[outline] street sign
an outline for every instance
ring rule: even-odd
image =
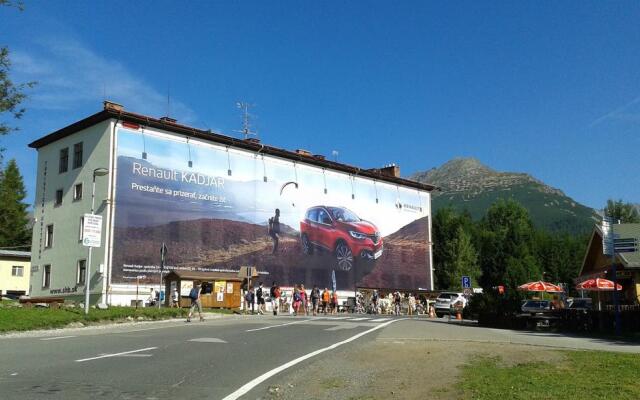
[[[462,288],[467,289],[467,288],[471,288],[471,280],[469,276],[462,276]]]
[[[84,214],[83,225],[83,233],[82,242],[84,246],[89,247],[101,247],[102,216],[91,214]]]

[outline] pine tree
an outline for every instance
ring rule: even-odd
[[[29,245],[31,240],[31,232],[28,226],[29,219],[27,212],[28,204],[23,202],[26,197],[26,192],[22,177],[19,171],[16,161],[12,159],[8,162],[7,166],[0,177],[0,247],[12,247]]]

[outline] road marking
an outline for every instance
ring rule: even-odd
[[[39,339],[42,341],[45,341],[61,339],[71,338],[78,337],[76,336],[62,336],[58,337],[53,337],[43,338]]]
[[[191,342],[195,342],[212,343],[227,343],[227,342],[221,339],[217,338],[196,338],[188,340]]]
[[[298,320],[300,321],[296,321],[288,323],[276,325],[273,325],[265,327],[246,330],[246,332],[250,332],[264,330],[273,328],[278,327],[290,325],[300,323],[310,321],[308,320]]]
[[[372,322],[382,322],[387,321],[390,319],[388,318],[378,318],[380,319],[376,319],[369,321]]]
[[[315,356],[353,341],[361,337],[377,330],[385,327],[392,323],[407,319],[407,318],[391,320],[385,323],[380,324],[370,329],[355,335],[349,338],[324,348],[319,349],[288,362],[257,377],[230,394],[223,398],[223,400],[236,400],[247,393],[258,385],[275,375],[297,364]]]
[[[347,320],[351,321],[359,321],[368,320],[371,318],[351,318]]]
[[[10,376],[16,376],[19,374],[17,373],[11,373]]]
[[[140,352],[157,349],[157,347],[150,347],[148,348],[147,348],[135,350],[125,352],[109,354],[99,355],[101,356],[87,358],[83,359],[75,360],[75,362],[82,362],[99,359],[113,357],[115,357],[128,354]]]

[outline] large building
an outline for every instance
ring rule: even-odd
[[[127,305],[160,282],[161,246],[166,245],[165,271],[224,272],[237,271],[242,266],[256,266],[261,280],[268,286],[275,280],[284,287],[299,283],[349,290],[356,288],[433,289],[431,238],[431,192],[435,187],[400,178],[398,167],[393,165],[378,169],[363,169],[335,162],[303,150],[289,151],[263,144],[257,139],[242,140],[186,126],[166,117],[158,119],[125,111],[122,106],[106,101],[103,110],[29,144],[39,152],[33,234],[31,279],[33,296],[64,296],[78,301],[83,298],[86,279],[90,282],[91,302]],[[102,217],[102,229],[89,266],[88,248],[83,243],[98,226],[88,227],[84,233],[85,214],[90,213],[94,186],[95,214]]]
[[[4,250],[0,250],[0,298],[2,295],[19,296],[29,294],[30,276],[30,253],[24,251]]]

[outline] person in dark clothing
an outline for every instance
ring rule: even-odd
[[[280,213],[280,209],[275,209],[275,215],[268,220],[269,227],[268,232],[273,241],[273,249],[272,254],[276,254],[278,247],[279,242],[280,224],[279,219]]]
[[[263,313],[264,315],[265,307],[265,302],[263,288],[263,284],[261,281],[258,288],[256,292],[256,295],[258,307],[258,313],[262,315]]]
[[[276,283],[275,281],[274,281],[270,290],[270,296],[272,304],[273,314],[277,315],[278,312],[280,299],[281,295],[280,288]]]
[[[317,314],[318,309],[318,305],[320,298],[320,291],[316,284],[311,292],[311,298],[313,310],[313,315],[316,316]]]

